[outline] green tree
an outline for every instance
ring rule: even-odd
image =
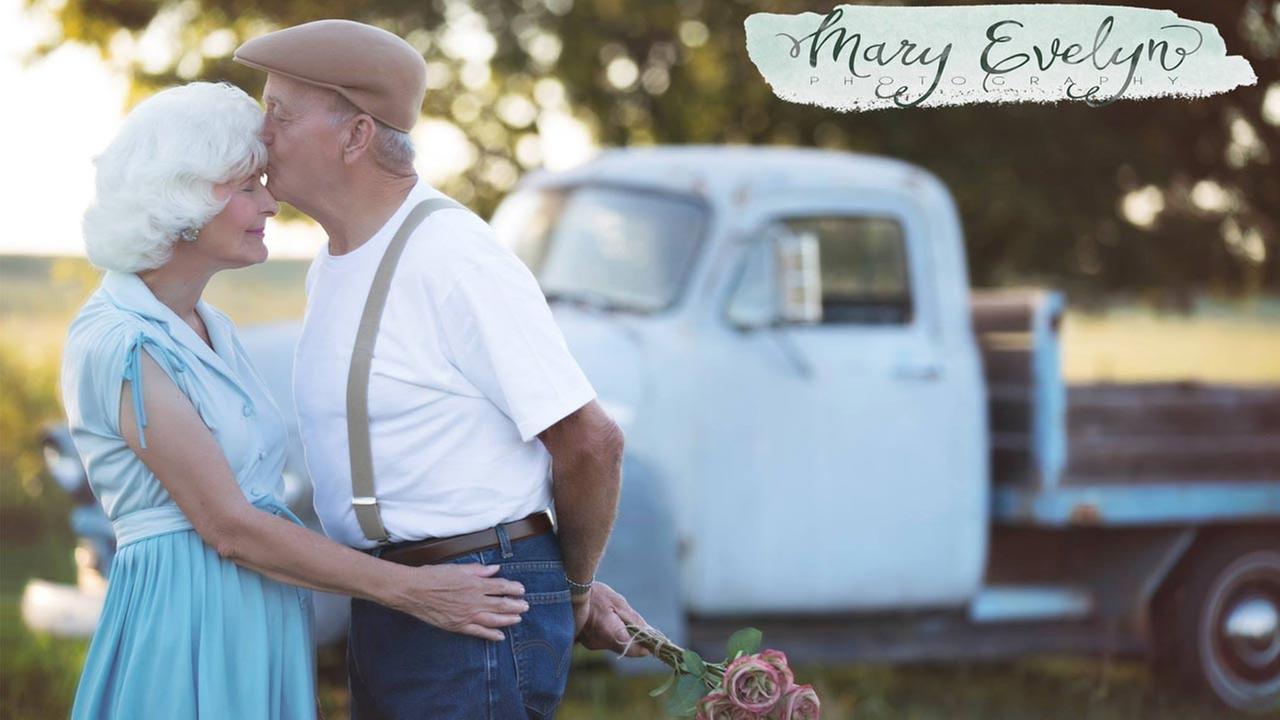
[[[92,44],[116,59],[128,59],[139,34],[170,27],[182,50],[163,68],[133,64],[134,98],[165,85],[197,78],[227,79],[257,93],[264,78],[229,61],[230,50],[243,39],[276,28],[325,17],[342,17],[378,24],[408,39],[431,63],[425,115],[449,120],[464,131],[476,161],[464,175],[442,188],[483,211],[489,211],[521,171],[541,165],[536,140],[537,116],[560,105],[589,127],[601,145],[733,143],[810,145],[895,156],[929,168],[952,187],[967,229],[971,277],[980,285],[1035,281],[1054,283],[1080,295],[1108,291],[1143,291],[1183,305],[1195,290],[1235,294],[1280,290],[1280,127],[1263,110],[1266,93],[1280,93],[1280,26],[1275,2],[1218,3],[1170,0],[1162,5],[1189,19],[1215,24],[1231,53],[1246,57],[1261,79],[1258,84],[1208,99],[1124,101],[1099,109],[1080,104],[976,106],[844,114],[777,100],[746,55],[743,22],[751,12],[824,12],[835,3],[685,0],[654,2],[611,0],[372,0],[263,0],[68,0],[52,7],[66,40]],[[1164,208],[1149,225],[1130,222],[1120,210],[1126,194],[1140,190],[1161,200]]]

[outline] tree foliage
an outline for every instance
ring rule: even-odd
[[[1197,290],[1239,295],[1280,288],[1280,128],[1263,110],[1266,92],[1280,93],[1280,25],[1276,3],[1253,0],[1215,3],[1169,0],[1161,5],[1188,19],[1213,23],[1223,35],[1228,52],[1248,58],[1261,82],[1204,100],[1124,100],[1099,109],[1072,102],[1055,105],[988,105],[844,114],[778,100],[747,57],[743,22],[752,12],[824,12],[835,3],[744,0],[652,2],[613,0],[267,0],[68,0],[52,9],[67,40],[95,45],[106,55],[128,60],[143,32],[171,28],[179,52],[163,67],[133,63],[134,98],[163,86],[192,79],[227,79],[256,94],[264,77],[229,61],[230,49],[243,40],[269,30],[325,17],[351,18],[382,26],[408,39],[431,63],[425,116],[448,120],[462,129],[474,151],[471,169],[442,189],[487,212],[520,173],[549,160],[539,156],[537,134],[545,112],[558,109],[588,125],[600,145],[731,143],[812,145],[899,157],[932,170],[952,188],[966,227],[971,275],[976,285],[1048,281],[1081,296],[1114,291],[1138,292],[1182,305]],[[1141,190],[1163,200],[1163,209],[1149,225],[1134,224],[1121,211],[1126,194]],[[422,146],[420,153],[429,163],[436,148]]]

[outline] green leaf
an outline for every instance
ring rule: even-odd
[[[683,654],[683,662],[686,672],[702,678],[706,671],[705,663],[698,653],[691,650],[685,650]]]
[[[727,651],[728,655],[727,660],[731,662],[741,654],[749,655],[758,652],[762,642],[762,633],[757,628],[745,628],[736,632],[729,638]]]
[[[672,687],[676,680],[678,673],[673,671],[673,672],[661,686],[649,692],[650,697],[657,697],[664,693]]]
[[[677,679],[674,693],[668,696],[666,703],[666,713],[675,717],[689,717],[695,714],[697,703],[709,690],[699,677],[687,674],[682,674]]]

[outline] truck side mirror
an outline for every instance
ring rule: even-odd
[[[805,324],[821,322],[821,284],[818,241],[812,234],[796,235],[780,224],[769,228],[764,239],[749,245],[732,297],[726,309],[728,321],[741,330],[750,330],[784,324]]]
[[[777,275],[778,301],[778,321],[788,324],[809,324],[820,323],[822,319],[822,294],[818,238],[811,233],[797,234],[786,232],[778,236],[774,244]]]
[[[738,278],[726,309],[726,316],[730,323],[741,330],[748,331],[774,325],[779,320],[777,304],[778,293],[776,279],[774,248],[771,243],[756,242],[747,246],[744,259],[738,271]]]

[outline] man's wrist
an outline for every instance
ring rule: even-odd
[[[577,582],[566,576],[570,592],[571,600],[581,602],[588,598],[594,582],[594,577],[584,583]]]

